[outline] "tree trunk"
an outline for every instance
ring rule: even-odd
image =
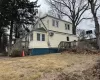
[[[2,49],[1,48],[1,36],[0,39],[0,53]]]
[[[12,37],[13,33],[13,21],[12,19],[11,24],[10,32],[9,43],[11,48],[12,43],[12,39],[13,35]]]
[[[96,40],[98,49],[100,49],[100,29],[98,19],[96,15],[97,14],[93,14],[94,19],[95,23],[96,33]]]
[[[75,36],[76,34],[76,27],[74,22],[72,22],[72,31]]]

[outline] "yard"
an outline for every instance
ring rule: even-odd
[[[55,80],[53,79],[57,77],[57,75],[58,75],[62,73],[70,73],[77,72],[75,73],[79,74],[83,71],[93,67],[94,64],[96,64],[96,62],[100,57],[100,55],[94,54],[90,55],[90,54],[62,54],[57,53],[59,54],[52,54],[37,56],[22,57],[16,58],[0,58],[0,80]],[[58,80],[58,79],[54,79],[56,80]],[[61,80],[63,80],[62,78]]]

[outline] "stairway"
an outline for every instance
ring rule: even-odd
[[[76,41],[69,42],[65,41],[61,41],[58,46],[58,52],[62,52],[70,49],[76,47],[77,44]]]

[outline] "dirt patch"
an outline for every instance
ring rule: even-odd
[[[63,72],[57,73],[53,74],[55,73],[50,74],[46,74],[46,77],[43,79],[38,79],[41,80],[48,80],[46,79],[51,80],[100,80],[100,60],[98,60],[97,63],[98,64],[96,64],[91,68],[85,69],[87,70],[79,71],[74,71],[69,73],[67,72]]]
[[[68,54],[53,54],[37,56],[24,57],[14,58],[8,58],[0,59],[0,64],[3,64],[1,65],[0,66],[0,80],[64,80],[64,79],[66,80],[66,76],[71,80],[73,77],[73,75],[77,77],[79,77],[80,80],[82,80],[81,74],[82,75],[83,75],[83,71],[87,70],[88,69],[93,68],[93,65],[95,65],[97,60],[98,60],[100,55],[95,54],[89,55],[91,54],[70,54],[66,53]],[[86,74],[85,71],[84,74]]]

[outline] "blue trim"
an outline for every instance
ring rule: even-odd
[[[35,49],[31,49],[31,54],[29,55],[40,55],[53,53],[57,53],[58,51],[58,49],[56,48],[33,48]]]

